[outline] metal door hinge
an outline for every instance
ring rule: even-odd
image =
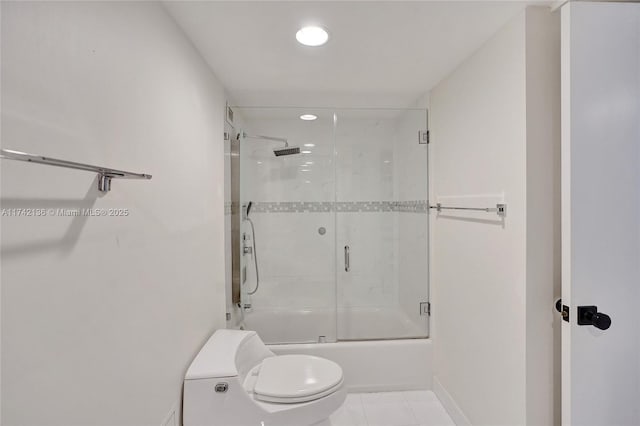
[[[419,144],[429,144],[430,142],[430,134],[429,130],[420,130],[418,133],[419,140]]]
[[[422,302],[419,304],[420,314],[422,316],[430,316],[431,314],[431,306],[430,302]]]
[[[226,321],[230,321],[231,319],[231,315],[228,311],[226,314]]]

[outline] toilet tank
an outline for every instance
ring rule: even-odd
[[[185,376],[183,392],[183,425],[188,426],[247,426],[247,419],[258,418],[263,414],[261,409],[253,402],[243,386],[245,377],[252,368],[260,363],[266,358],[274,355],[264,344],[255,331],[229,330],[223,329],[215,332],[204,345],[191,364]]]
[[[266,358],[274,355],[261,340],[255,331],[221,329],[216,331],[205,344],[191,364],[185,376],[185,380],[197,379],[231,377],[240,376],[242,380],[251,368],[260,363]]]

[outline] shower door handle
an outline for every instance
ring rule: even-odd
[[[344,256],[345,268],[345,272],[349,272],[350,270],[350,248],[347,244],[344,248]]]

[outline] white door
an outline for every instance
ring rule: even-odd
[[[562,7],[562,219],[563,269],[562,302],[569,307],[569,321],[562,323],[562,425],[640,425],[640,87],[640,4],[573,2]],[[604,331],[593,325],[579,325],[579,307],[597,306],[597,311],[610,316],[611,326]],[[607,317],[583,309],[583,320],[606,329]]]

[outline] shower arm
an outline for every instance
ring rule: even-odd
[[[281,142],[285,144],[285,147],[289,147],[288,142],[288,140],[284,138],[273,137],[261,135],[252,135],[246,133],[246,132],[242,132],[244,133],[242,134],[244,138],[259,139]]]

